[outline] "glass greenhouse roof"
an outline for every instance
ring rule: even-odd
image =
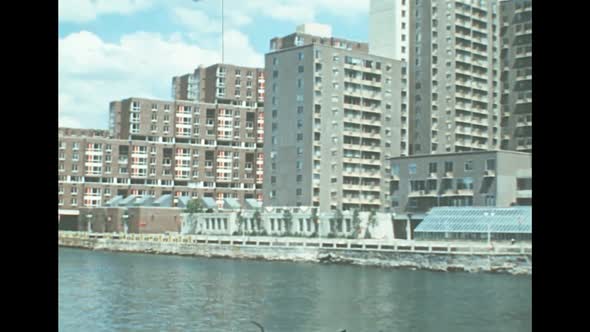
[[[488,225],[491,233],[532,233],[532,208],[520,206],[519,207],[499,208],[477,207],[438,207],[434,208],[428,213],[423,221],[416,227],[415,232],[438,232],[461,233],[488,233]]]

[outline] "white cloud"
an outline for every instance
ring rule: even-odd
[[[165,37],[159,34],[142,32],[125,35],[116,43],[107,43],[92,32],[81,31],[69,35],[59,40],[59,72],[58,77],[59,99],[59,115],[60,125],[65,123],[74,124],[78,123],[84,127],[106,128],[109,102],[133,96],[138,97],[165,99],[171,99],[171,80],[173,76],[190,72],[200,64],[209,65],[220,61],[220,49],[211,50],[195,44],[187,44],[178,33]],[[238,63],[247,66],[263,66],[263,55],[257,53],[251,45],[248,37],[236,30],[231,30],[226,33],[226,62]]]
[[[176,19],[176,23],[180,23],[188,28],[192,31],[203,33],[221,32],[221,25],[220,21],[213,19],[209,18],[206,14],[199,10],[182,7],[173,9],[174,18]]]
[[[59,118],[59,122],[58,123],[59,127],[78,128],[82,127],[81,126],[81,123],[77,120],[74,118],[68,116],[64,116]],[[102,128],[97,128],[100,129]]]
[[[154,0],[59,0],[58,5],[58,20],[64,22],[74,22],[78,23],[87,22],[95,20],[98,16],[106,14],[117,14],[126,15],[150,8],[154,5]]]
[[[297,24],[307,23],[316,20],[320,13],[326,13],[337,16],[351,19],[368,12],[370,0],[317,0],[313,1],[305,0],[276,0],[271,2],[267,0],[248,0],[241,5],[249,13],[253,15],[258,15],[262,14],[278,20],[288,21]]]
[[[272,0],[249,0],[245,1],[229,0],[225,2],[225,20],[226,28],[236,28],[250,24],[262,16],[298,24],[306,23],[315,21],[321,13],[325,13],[349,19],[354,19],[360,15],[368,13],[370,0]],[[218,17],[218,2],[212,0],[195,3],[187,1],[181,2],[174,1],[170,3],[174,12],[178,17],[178,22],[183,23],[194,30],[215,29],[210,26],[220,27],[220,18],[210,19],[199,10],[204,10],[213,13],[214,17]]]
[[[182,24],[192,32],[203,33],[221,33],[221,15],[210,17],[201,10],[187,7],[177,7],[172,9],[172,16],[176,23]],[[224,26],[225,30],[235,29],[249,24],[252,22],[252,18],[242,12],[233,10],[225,11]]]

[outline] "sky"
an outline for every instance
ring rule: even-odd
[[[201,64],[206,66],[221,62],[221,0],[59,0],[58,37],[58,57],[59,127],[68,127],[107,129],[109,102],[134,97],[171,100],[171,77],[189,73]],[[224,0],[225,34],[225,62],[238,65],[263,67],[264,55],[268,51],[270,38],[285,36],[294,32],[297,25],[305,23],[319,23],[332,25],[333,36],[352,40],[367,41],[369,0]]]

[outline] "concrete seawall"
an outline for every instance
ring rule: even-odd
[[[367,240],[316,239],[298,238],[264,238],[210,237],[200,236],[132,235],[96,234],[60,232],[58,242],[59,246],[98,250],[207,257],[324,263],[419,269],[438,271],[459,271],[504,273],[516,275],[532,275],[532,247],[497,246],[492,250],[484,246],[466,245],[430,242],[426,243],[402,243],[396,244]]]

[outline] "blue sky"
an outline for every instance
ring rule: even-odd
[[[170,99],[171,81],[172,76],[190,72],[200,64],[209,65],[220,61],[221,11],[219,0],[204,0],[197,2],[190,0],[59,0],[59,72],[58,76],[59,96],[59,126],[90,128],[108,128],[108,102],[133,96],[151,98]],[[225,0],[225,57],[227,63],[250,66],[262,66],[270,38],[293,33],[298,24],[314,22],[332,25],[333,36],[356,40],[367,41],[369,0]]]

